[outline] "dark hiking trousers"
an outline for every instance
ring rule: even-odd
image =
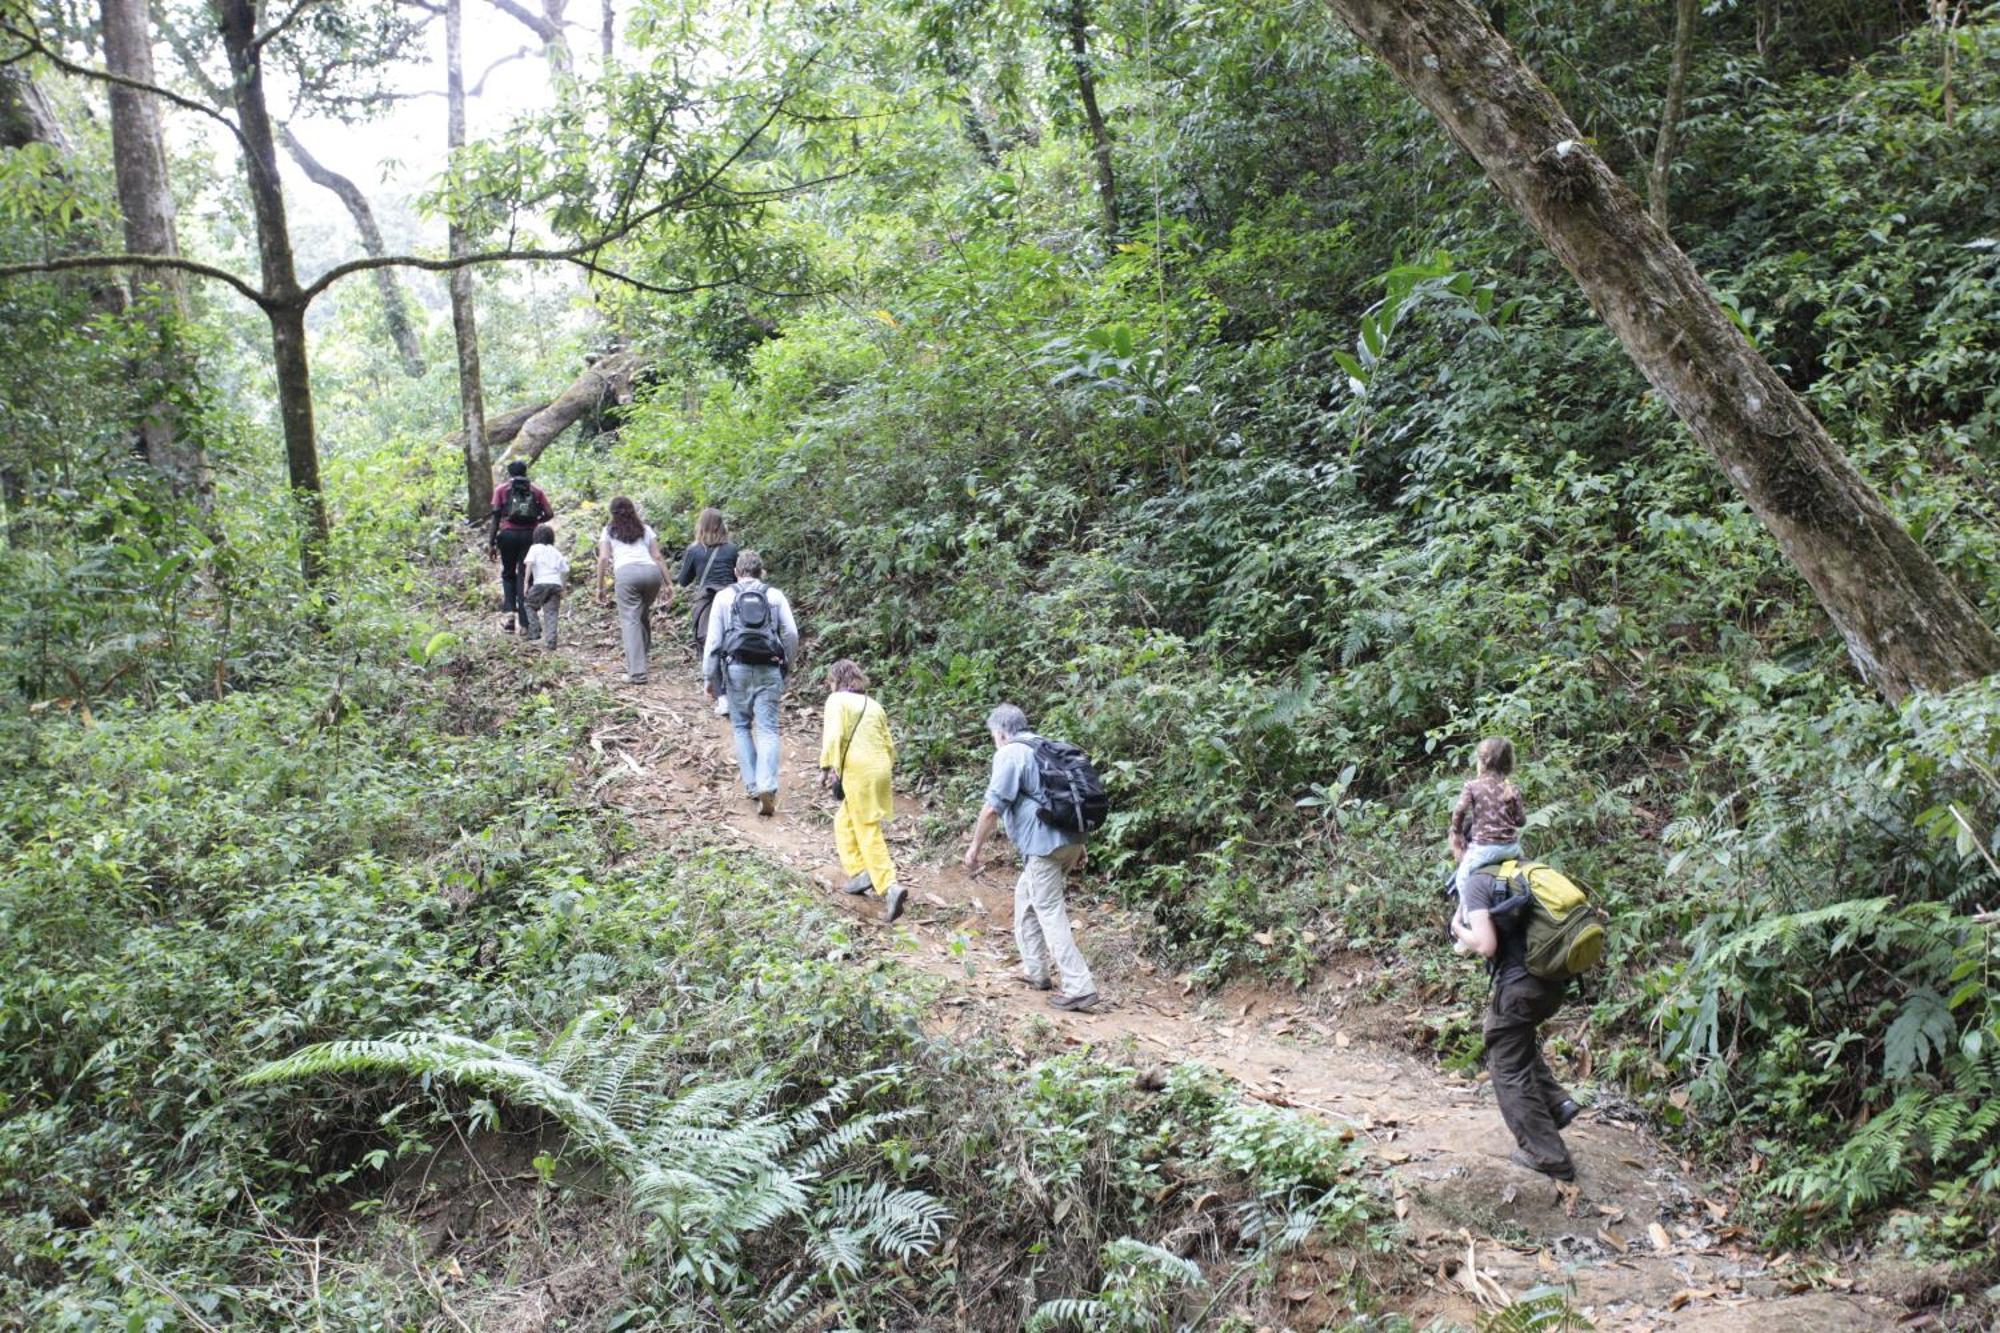
[[[1554,1121],[1555,1111],[1570,1096],[1556,1081],[1542,1055],[1538,1027],[1559,1010],[1568,986],[1527,975],[1501,981],[1495,985],[1484,1022],[1487,1067],[1503,1119],[1524,1155],[1539,1169],[1562,1178],[1573,1174],[1574,1166]]]
[[[522,609],[522,561],[533,544],[534,529],[517,527],[502,523],[495,534],[494,541],[500,556],[503,597],[502,614],[514,614]]]

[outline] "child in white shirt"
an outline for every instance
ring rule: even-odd
[[[545,652],[556,649],[559,611],[570,563],[555,546],[555,533],[552,526],[545,523],[535,528],[532,545],[523,559],[523,577],[528,585],[522,604],[522,631],[531,641],[540,635]]]

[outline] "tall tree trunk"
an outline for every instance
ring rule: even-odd
[[[304,298],[297,280],[273,132],[262,81],[261,50],[257,44],[255,0],[213,0],[232,76],[232,94],[244,148],[244,165],[256,225],[265,312],[271,326],[278,395],[290,487],[301,525],[301,569],[307,585],[315,584],[322,574],[329,524],[319,473],[311,382],[307,357]]]
[[[32,143],[47,144],[60,154],[67,155],[69,146],[47,97],[20,64],[0,65],[0,148],[17,149]]]
[[[208,488],[206,462],[199,445],[178,435],[173,387],[193,371],[178,341],[186,313],[185,288],[179,273],[165,268],[135,272],[132,288],[139,316],[149,328],[152,348],[132,369],[140,382],[160,390],[142,409],[136,432],[140,452],[178,494],[204,496]],[[131,253],[177,258],[176,213],[158,108],[153,94],[115,83],[109,91],[114,170],[127,251]],[[145,0],[100,0],[105,65],[111,73],[148,85],[156,83]]]
[[[544,53],[552,72],[566,75],[572,71],[573,61],[568,45],[565,16],[568,0],[542,0],[544,17],[551,35],[545,39]]]
[[[602,61],[607,70],[615,59],[615,0],[602,0],[600,33]]]
[[[1114,241],[1120,232],[1111,138],[1097,99],[1095,77],[1089,41],[1089,17],[1085,0],[1070,0],[1063,17],[1080,99],[1091,138],[1098,190],[1106,238]]]
[[[321,164],[286,126],[278,127],[282,145],[308,178],[334,194],[343,204],[355,225],[364,253],[378,259],[388,253],[380,229],[367,196],[353,180]],[[419,338],[412,323],[400,280],[394,268],[382,267],[373,271],[387,329],[396,347],[405,374],[412,378],[422,378],[426,369]]]
[[[1805,579],[1839,631],[1859,672],[1892,702],[1914,689],[1948,689],[2000,670],[2000,639],[1890,512],[1813,415],[1731,322],[1682,251],[1651,221],[1637,197],[1590,149],[1554,97],[1468,0],[1327,0],[1333,10],[1479,162],[1497,188],[1567,267],[1640,370],[1708,449]]]
[[[1675,0],[1675,20],[1667,88],[1648,182],[1651,217],[1663,231],[1670,230],[1670,172],[1678,150],[1681,121],[1684,113],[1687,79],[1700,0]]]
[[[486,521],[492,510],[493,468],[486,437],[472,270],[462,266],[450,272],[449,287],[456,343],[467,490],[466,520],[476,524]],[[454,158],[466,143],[466,116],[463,72],[461,0],[446,0],[448,144]],[[448,250],[454,259],[470,253],[470,240],[459,209],[454,206],[448,225]]]
[[[349,178],[322,165],[285,125],[276,126],[281,144],[308,178],[336,195],[343,203],[355,225],[364,253],[377,259],[388,253],[370,203],[358,186]],[[385,322],[406,374],[415,379],[426,373],[420,343],[410,321],[401,282],[394,268],[382,267],[372,273],[382,302]],[[232,100],[228,92],[217,85],[184,36],[169,26],[164,35],[188,75],[200,85],[210,102],[227,107]]]

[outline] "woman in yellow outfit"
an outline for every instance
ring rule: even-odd
[[[867,696],[868,678],[854,660],[841,659],[827,673],[830,692],[825,708],[820,764],[823,787],[838,783],[844,795],[835,817],[836,842],[844,872],[851,876],[844,890],[854,895],[874,891],[887,896],[885,918],[892,923],[902,914],[907,891],[895,882],[896,873],[882,829],[882,821],[893,813],[892,775],[895,747],[886,713],[878,702]]]

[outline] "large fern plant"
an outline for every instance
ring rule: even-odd
[[[859,1089],[894,1081],[891,1069],[840,1082],[804,1106],[783,1106],[784,1085],[768,1074],[678,1087],[668,1032],[631,1030],[614,1011],[597,1009],[570,1025],[540,1060],[449,1033],[406,1033],[381,1040],[320,1043],[253,1070],[246,1082],[268,1084],[337,1076],[393,1074],[441,1079],[552,1116],[583,1147],[617,1170],[629,1183],[632,1204],[652,1220],[652,1235],[661,1248],[666,1317],[702,1325],[785,1327],[825,1288],[863,1275],[871,1258],[908,1261],[935,1247],[950,1214],[930,1195],[867,1178],[860,1159],[882,1130],[916,1114],[913,1108],[858,1111]],[[791,1241],[792,1257],[752,1272],[745,1250],[756,1241]]]

